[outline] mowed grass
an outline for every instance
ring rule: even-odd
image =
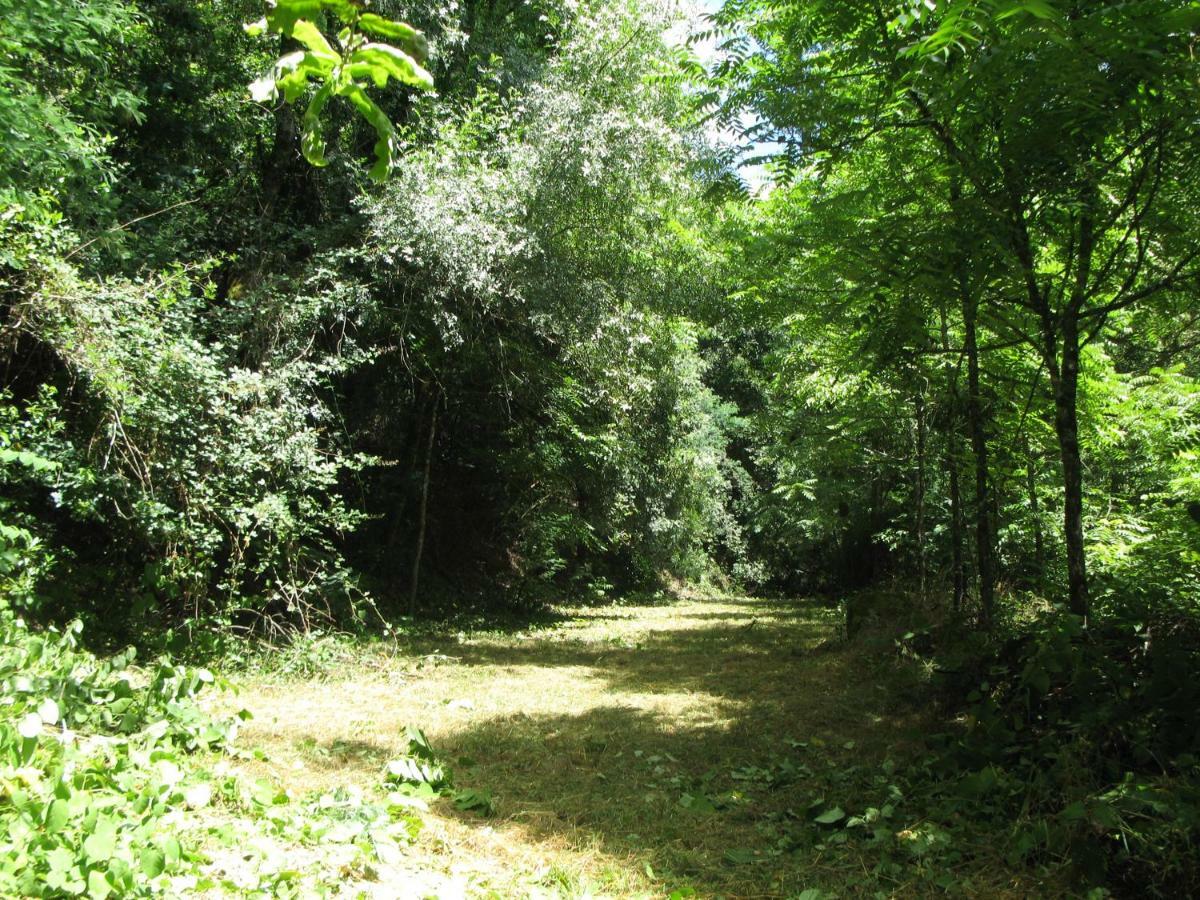
[[[376,790],[386,761],[404,753],[406,725],[418,725],[452,769],[457,786],[489,791],[495,800],[496,814],[486,819],[440,800],[425,817],[428,825],[400,865],[378,873],[366,894],[378,897],[666,897],[673,891],[700,897],[793,897],[814,886],[844,896],[929,894],[916,882],[881,882],[869,876],[870,862],[843,847],[772,854],[773,823],[803,820],[815,794],[830,791],[830,775],[844,768],[872,774],[917,753],[929,723],[912,681],[892,659],[872,665],[860,646],[839,641],[837,612],[814,604],[723,598],[686,600],[667,605],[566,609],[552,626],[509,633],[455,633],[345,654],[317,678],[263,678],[245,683],[237,701],[255,716],[244,728],[241,745],[262,750],[266,760],[240,760],[242,774],[273,779],[298,795],[344,785]],[[734,774],[749,767],[768,768],[782,759],[801,760],[818,774],[779,785],[756,784]],[[976,896],[1022,895],[1022,888],[997,871],[976,879]],[[859,800],[853,780],[836,800],[850,809]]]

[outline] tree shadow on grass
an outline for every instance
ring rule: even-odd
[[[802,688],[793,679],[808,674],[824,679],[828,665],[818,669],[803,663],[811,650],[830,637],[830,628],[818,622],[767,622],[732,628],[716,626],[649,631],[635,637],[608,641],[569,638],[549,641],[534,640],[517,644],[485,642],[457,646],[447,651],[460,665],[490,667],[585,667],[595,670],[594,675],[608,681],[611,690],[632,693],[696,691],[734,699],[753,698]]]
[[[477,723],[443,736],[439,749],[449,757],[467,757],[477,761],[458,780],[496,795],[500,819],[478,824],[513,830],[513,839],[556,846],[565,839],[577,846],[595,848],[628,867],[631,856],[640,868],[648,864],[667,890],[690,885],[703,896],[761,894],[791,896],[820,881],[805,854],[763,855],[773,841],[760,830],[761,823],[785,821],[806,809],[813,799],[826,793],[830,768],[848,764],[841,749],[850,722],[825,721],[821,726],[742,703],[733,720],[720,724],[689,723],[626,706],[597,707],[577,715],[504,716]],[[812,776],[755,791],[733,775],[749,766],[767,769],[784,761],[813,767]],[[812,740],[816,728],[839,750],[813,757],[792,743],[795,738]],[[882,764],[886,748],[853,754],[856,766]],[[751,864],[734,865],[727,852],[756,854]],[[855,797],[838,798],[849,807]],[[861,806],[878,800],[863,796]]]

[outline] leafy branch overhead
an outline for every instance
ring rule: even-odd
[[[423,67],[429,48],[424,34],[408,25],[365,11],[355,0],[272,0],[265,17],[244,27],[252,35],[276,33],[292,39],[303,47],[281,56],[267,73],[250,85],[251,95],[256,102],[267,102],[282,94],[285,103],[294,103],[308,91],[310,80],[317,85],[302,118],[301,147],[304,157],[315,166],[327,165],[321,116],[331,96],[344,97],[376,131],[375,163],[368,173],[373,180],[383,181],[390,170],[396,149],[394,126],[386,114],[367,94],[367,87],[384,88],[391,78],[411,87],[428,90],[433,88],[433,76]],[[327,38],[321,26],[329,13],[343,24],[333,43]]]

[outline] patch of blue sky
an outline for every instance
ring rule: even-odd
[[[714,121],[709,122],[706,131],[707,140],[714,146],[726,150],[734,149],[739,174],[754,196],[763,196],[769,192],[773,185],[770,166],[763,160],[784,149],[778,143],[745,138],[745,133],[761,122],[756,114],[746,111],[741,114],[735,127],[727,128]],[[706,18],[718,12],[723,4],[722,0],[681,0],[682,17],[678,24],[670,29],[666,36],[670,44],[683,47],[695,34],[710,30],[711,25]],[[709,72],[720,59],[720,38],[711,35],[691,43],[690,50]]]

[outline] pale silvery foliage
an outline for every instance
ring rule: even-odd
[[[458,318],[505,307],[552,334],[598,325],[617,300],[654,290],[651,258],[662,222],[688,190],[680,169],[688,148],[673,120],[673,90],[649,77],[668,52],[660,40],[668,18],[667,10],[614,4],[580,16],[560,50],[537,81],[503,98],[485,90],[466,113],[443,113],[442,137],[432,144],[416,147],[404,157],[385,196],[368,204],[372,219],[370,241],[375,258],[431,300],[448,344],[459,340]]]

